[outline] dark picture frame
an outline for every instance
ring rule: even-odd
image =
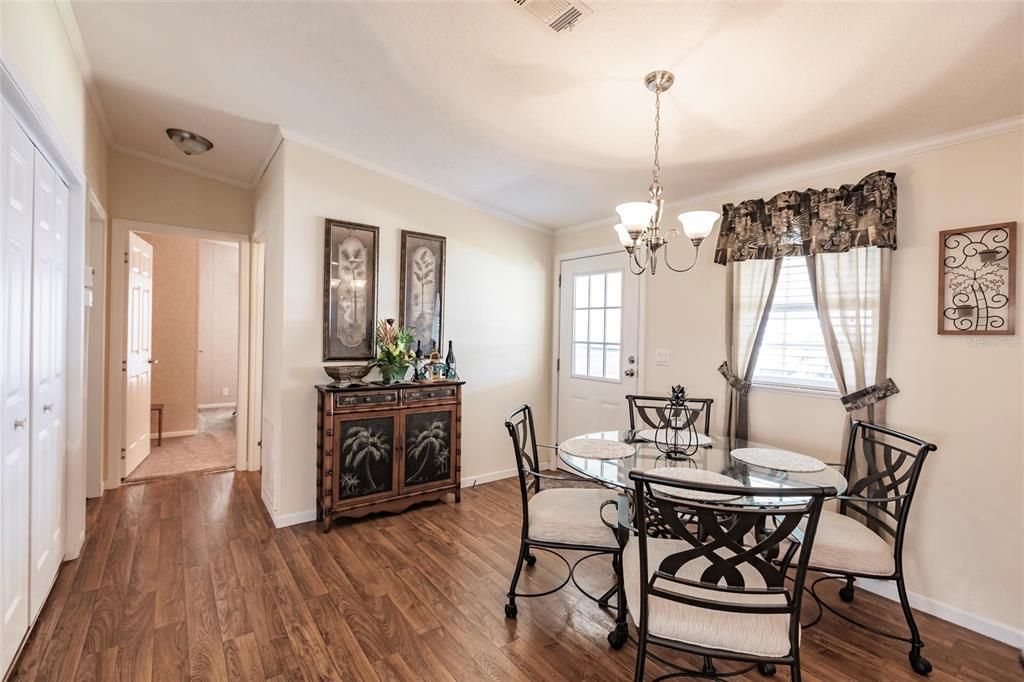
[[[379,256],[379,228],[375,226],[327,218],[325,222],[324,270],[323,361],[368,360],[375,356],[375,329],[377,313],[378,266]]]
[[[446,260],[446,237],[405,230],[401,230],[399,301],[399,325],[412,328],[414,341],[419,341],[425,354],[430,352],[434,346],[441,353],[443,338],[444,293]]]
[[[1015,331],[1017,234],[1015,221],[971,227],[946,230],[939,232],[938,293],[938,335],[1013,335]]]

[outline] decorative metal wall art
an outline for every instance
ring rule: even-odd
[[[402,230],[401,234],[399,304],[399,325],[412,328],[414,340],[420,342],[425,353],[435,350],[440,351],[442,343],[446,242],[444,237]]]
[[[1013,334],[1016,285],[1016,222],[1010,222],[973,227],[940,231],[938,298],[938,334]]]
[[[348,360],[369,360],[375,356],[375,336],[379,227],[328,219],[325,223],[323,350],[323,361]]]

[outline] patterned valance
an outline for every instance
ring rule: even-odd
[[[752,259],[769,259],[833,252],[845,252],[854,247],[871,246],[896,249],[896,218],[897,190],[893,172],[877,171],[863,178],[858,184],[818,190],[790,191],[781,192],[768,200],[756,199],[723,206],[721,224],[714,261],[725,266],[728,262]]]

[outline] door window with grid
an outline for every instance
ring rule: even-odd
[[[775,298],[769,316],[753,377],[754,384],[782,386],[822,391],[836,391],[836,386],[827,353],[804,257],[786,257],[783,261],[776,288]]]
[[[579,274],[573,275],[573,331],[572,376],[579,378],[620,381],[622,318],[622,270],[608,272]]]

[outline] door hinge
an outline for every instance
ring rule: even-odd
[[[560,358],[557,358],[556,361],[556,372],[560,371]]]
[[[560,288],[562,285],[562,276],[563,275],[559,274],[558,279],[558,287]]]
[[[120,456],[121,460],[125,460],[126,458],[126,452],[125,448],[121,448],[120,453],[121,451],[121,455]]]
[[[124,263],[127,264],[129,263],[129,254],[126,250],[126,252],[124,252]]]

